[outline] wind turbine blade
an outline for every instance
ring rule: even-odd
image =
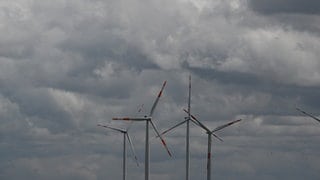
[[[138,108],[138,112],[141,112],[143,110],[144,106],[144,104],[140,105]]]
[[[211,130],[212,133],[218,131],[227,127],[233,124],[237,123],[241,121],[241,119],[237,119],[239,120],[232,121],[226,124],[220,126],[216,128],[212,131]]]
[[[110,127],[112,126],[98,124],[97,126],[98,126],[111,129],[116,131],[123,132],[121,133],[127,132],[125,130],[118,128]]]
[[[151,109],[149,116],[151,117],[152,116],[155,109],[161,96],[163,91],[166,84],[166,82],[165,80],[160,91]]]
[[[138,111],[139,113],[143,110],[144,104],[142,104],[138,106]],[[134,120],[129,120],[132,121],[130,123],[126,129],[126,131],[130,131],[128,130],[132,127],[133,121]]]
[[[126,134],[127,138],[130,145],[130,148],[133,154],[135,160],[137,164],[138,167],[139,165],[138,160],[135,152],[133,144],[131,138],[127,132]]]
[[[132,118],[128,117],[120,118],[115,117],[117,118],[112,118],[112,120],[116,120],[131,121],[144,121],[148,119],[149,118]]]
[[[225,141],[223,139],[216,135],[217,134],[212,133],[211,135],[213,136],[222,142]]]
[[[213,136],[222,142],[223,142],[223,139],[218,136],[209,130],[209,128],[208,128],[203,124],[194,116],[191,114],[190,115],[192,119],[190,120],[195,124],[204,129],[205,131]],[[188,111],[184,109],[185,112],[188,113]]]
[[[172,156],[167,146],[165,141],[159,133],[157,129],[151,119],[150,122],[153,128],[157,135],[158,137],[159,135],[159,139],[160,138],[163,145],[167,151],[170,157],[172,157]]]
[[[189,87],[188,102],[188,112],[187,110],[188,114],[189,119],[190,118],[191,108],[191,75],[189,75]]]
[[[190,118],[191,122],[195,124],[195,125],[201,127],[199,128],[203,128],[197,121],[191,118],[191,120]]]
[[[191,114],[190,113],[190,117],[193,119],[191,119],[193,123],[194,123],[202,128],[208,132],[210,132],[210,130],[203,124],[194,116]],[[186,109],[183,109],[188,115],[189,113]]]
[[[320,119],[316,117],[311,114],[304,111],[298,108],[296,108],[297,110],[306,115],[314,119],[319,122],[320,122]]]
[[[184,121],[183,121],[166,130],[161,133],[161,135],[163,135],[175,128],[185,123],[187,120],[186,120]],[[157,137],[159,137],[158,135]]]
[[[191,115],[192,118],[191,121],[192,122],[196,125],[208,132],[210,132],[210,130],[198,120],[193,116]]]

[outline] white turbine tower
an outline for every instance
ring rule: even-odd
[[[112,126],[98,124],[98,126],[114,130],[115,131],[117,131],[123,134],[123,180],[126,180],[126,172],[127,168],[126,163],[126,156],[127,152],[126,147],[126,139],[127,139],[130,145],[130,148],[133,154],[135,160],[137,164],[138,167],[139,165],[136,154],[135,153],[131,138],[130,137],[128,133],[128,128],[125,130],[119,128],[111,127]]]
[[[216,135],[214,133],[225,128],[241,121],[241,119],[235,120],[220,126],[212,130],[211,130],[201,123],[195,116],[191,115],[192,119],[197,122],[196,124],[206,131],[206,132],[208,136],[208,142],[207,147],[208,145],[207,160],[207,180],[211,180],[211,149],[212,139],[211,137],[213,136],[217,138],[222,141],[223,140]],[[184,109],[185,112],[188,113],[188,111]]]
[[[147,115],[143,117],[136,117],[130,118],[132,117],[117,118],[113,118],[113,120],[135,121],[144,121],[146,122],[145,149],[145,180],[149,180],[149,175],[150,167],[149,162],[150,164],[150,155],[149,136],[149,123],[151,124],[153,128],[157,135],[158,136],[159,136],[163,145],[167,151],[170,157],[171,155],[171,154],[164,140],[160,134],[152,120],[152,116],[157,105],[161,96],[163,91],[166,84],[166,82],[165,80],[160,91],[152,107],[148,116]]]
[[[320,119],[311,114],[304,111],[298,108],[295,109],[306,115],[310,117],[319,122],[320,122]]]
[[[189,152],[190,148],[188,147],[190,147],[189,143],[190,139],[190,121],[191,117],[190,119],[191,107],[191,75],[189,75],[189,86],[188,103],[188,116],[186,120],[187,125],[186,130],[186,180],[189,180],[190,178],[190,171],[189,173],[190,165],[190,150]]]

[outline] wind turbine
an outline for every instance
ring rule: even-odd
[[[214,133],[229,126],[233,124],[237,123],[241,121],[241,119],[229,122],[229,123],[219,126],[216,128],[212,130],[209,129],[194,116],[192,114],[188,113],[188,111],[184,109],[185,112],[189,114],[192,119],[190,119],[193,123],[205,130],[208,135],[208,147],[207,166],[207,180],[211,180],[211,152],[212,136],[216,138],[221,141],[224,141],[219,137]],[[184,120],[186,121],[181,122],[170,128],[161,133],[161,135],[163,135],[174,129],[179,126],[186,122],[188,120]]]
[[[185,120],[177,124],[161,133],[161,135],[162,135],[183,124],[186,123],[186,180],[189,180],[190,174],[190,170],[189,172],[190,166],[190,129],[190,121],[194,123],[199,126],[201,126],[197,121],[192,119],[191,117],[192,115],[190,114],[191,108],[191,77],[189,74],[189,86],[188,103],[188,109],[187,113],[188,115],[189,116],[185,117]],[[211,134],[215,137],[222,141],[223,140],[214,134]]]
[[[304,111],[298,108],[295,109],[306,115],[310,117],[319,122],[320,122],[320,119],[311,114]]]
[[[135,160],[137,164],[138,167],[139,165],[138,160],[136,155],[134,149],[131,138],[130,137],[128,133],[128,128],[125,130],[119,128],[111,127],[112,126],[98,124],[98,126],[105,128],[111,129],[115,131],[117,131],[123,134],[123,180],[126,180],[126,172],[127,168],[126,163],[126,151],[127,153],[126,146],[126,139],[127,139],[130,145],[130,148],[133,154]]]
[[[145,149],[145,180],[149,180],[149,175],[150,167],[149,162],[150,164],[150,155],[149,136],[149,123],[151,124],[155,132],[160,138],[163,145],[167,151],[167,154],[168,152],[169,156],[172,156],[164,140],[160,134],[152,120],[152,116],[157,105],[161,96],[163,91],[166,84],[166,82],[165,80],[160,91],[155,101],[154,102],[149,114],[143,117],[135,117],[131,118],[131,117],[118,118],[114,118],[111,120],[115,120],[134,121],[144,121],[146,122]]]
[[[241,119],[235,120],[223,125],[219,126],[216,128],[212,130],[211,130],[201,123],[195,116],[191,115],[192,119],[196,121],[198,126],[205,130],[208,136],[208,142],[207,163],[207,180],[211,180],[211,152],[212,136],[216,137],[217,138],[222,141],[219,137],[214,134],[216,132],[225,128],[241,121]],[[184,109],[185,112],[188,113],[189,113],[188,111]]]

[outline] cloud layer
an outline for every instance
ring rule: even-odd
[[[297,106],[317,116],[320,105],[317,100],[320,95],[320,51],[319,3],[315,0],[302,3],[297,0],[278,1],[216,0],[137,1],[115,0],[104,1],[66,0],[49,1],[37,0],[5,0],[0,3],[0,150],[2,154],[0,164],[0,179],[80,179],[93,180],[121,178],[122,136],[118,133],[97,127],[97,123],[108,123],[117,127],[131,127],[130,131],[141,166],[136,168],[134,161],[128,159],[128,179],[143,179],[144,135],[144,123],[111,122],[113,116],[135,116],[147,114],[164,79],[168,83],[154,115],[156,125],[161,131],[183,120],[186,115],[181,110],[187,106],[188,74],[192,75],[192,113],[212,129],[231,120],[241,118],[243,122],[217,133],[224,139],[223,143],[213,140],[213,179],[244,179],[248,180],[263,179],[303,179],[317,180],[320,175],[319,145],[320,125],[315,121],[302,115],[294,109]],[[182,126],[166,136],[167,143],[175,156],[170,160],[157,138],[152,138],[151,149],[151,179],[179,180],[184,176],[185,130]],[[191,126],[191,179],[205,179],[207,136],[197,127]],[[142,113],[137,111],[143,103]]]

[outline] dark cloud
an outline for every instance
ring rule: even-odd
[[[284,0],[280,1],[274,0],[250,0],[249,2],[252,9],[260,13],[267,14],[289,13],[296,14],[319,14],[320,12],[320,5],[319,1],[315,0],[308,0],[308,2],[297,0]]]
[[[154,122],[161,131],[183,120],[186,115],[182,109],[187,107],[188,74],[192,75],[192,85],[191,112],[211,129],[232,120],[242,118],[243,122],[217,133],[226,141],[222,142],[214,140],[213,149],[214,158],[213,178],[218,179],[316,179],[319,175],[319,123],[294,110],[297,106],[318,116],[320,104],[317,100],[320,84],[319,43],[318,8],[316,1],[303,2],[293,1],[250,1],[242,0],[222,1],[142,1],[138,0],[80,1],[42,1],[6,0],[0,3],[0,83],[0,179],[94,179],[121,179],[122,138],[119,134],[96,127],[97,123],[104,123],[120,127],[128,127],[129,123],[110,121],[114,116],[139,116],[148,114],[163,81],[167,79],[167,84],[154,115]],[[179,180],[184,173],[185,141],[185,126],[183,125],[164,137],[175,158],[170,159],[156,137],[151,132],[151,179]],[[191,179],[205,179],[207,141],[205,132],[191,124]],[[136,167],[132,158],[128,158],[128,174],[131,179],[143,179],[144,143],[145,123],[132,123],[130,130],[141,167]],[[141,104],[145,104],[141,113],[137,112]]]

